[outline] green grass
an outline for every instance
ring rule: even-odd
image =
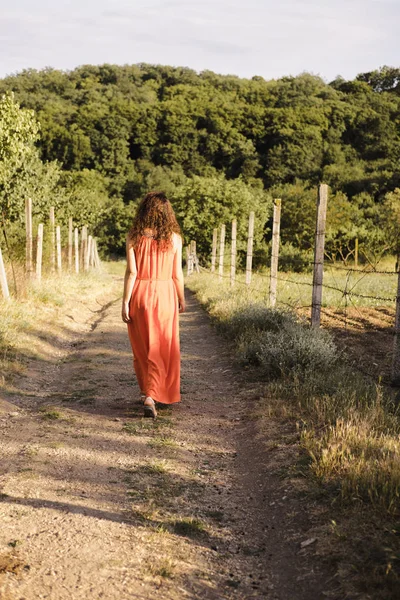
[[[102,266],[103,270],[107,272],[108,274],[122,276],[124,275],[126,267],[126,260],[124,259],[119,259],[121,260],[104,261],[102,262]]]
[[[347,305],[358,307],[393,306],[397,287],[397,275],[362,272],[355,273],[338,270],[326,264],[324,268],[324,284],[322,302],[323,307],[343,308]],[[266,303],[269,295],[269,269],[253,273],[250,286],[245,286],[245,276],[242,272],[236,275],[237,281],[232,290],[230,286],[229,269],[226,269],[225,276],[221,282],[217,274],[195,274],[191,276],[190,287],[201,292],[204,302],[218,295],[220,302],[224,304],[227,311],[238,303],[246,305],[249,301]],[[311,305],[312,289],[312,273],[290,273],[278,272],[277,307],[307,307]],[[394,271],[394,261],[390,261],[381,267],[378,265],[377,270]],[[206,287],[201,283],[204,277],[209,280]],[[374,296],[379,299],[364,298],[360,296]],[[343,294],[343,290],[348,293],[347,299]],[[389,298],[385,301],[378,298]]]
[[[155,460],[147,464],[141,466],[137,471],[138,472],[150,475],[157,475],[164,474],[168,472],[167,466],[165,461],[159,460]]]
[[[42,418],[48,420],[57,420],[62,418],[63,417],[62,413],[55,409],[56,408],[46,406],[42,406],[39,410],[41,413]]]
[[[201,520],[191,517],[187,517],[176,520],[171,523],[173,530],[176,534],[188,537],[196,537],[206,532],[206,526]]]
[[[168,436],[155,436],[155,437],[148,441],[147,444],[152,448],[160,448],[164,447],[175,448],[179,447],[178,443],[172,438]]]

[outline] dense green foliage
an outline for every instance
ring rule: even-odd
[[[249,206],[262,206],[265,216],[272,196],[281,196],[283,201],[282,241],[304,252],[310,247],[314,218],[315,189],[320,180],[328,183],[332,190],[329,253],[347,256],[357,236],[368,251],[371,238],[386,224],[379,208],[387,194],[400,187],[400,69],[385,68],[358,76],[354,81],[336,80],[328,85],[322,79],[308,74],[269,81],[257,76],[249,80],[231,76],[221,76],[208,71],[199,74],[189,69],[140,64],[131,66],[83,66],[71,72],[28,70],[0,81],[0,93],[12,90],[22,107],[34,109],[41,128],[41,136],[37,144],[43,163],[58,164],[68,175],[59,184],[75,191],[68,195],[70,207],[77,188],[88,188],[81,198],[102,233],[105,248],[115,251],[122,248],[125,224],[129,222],[135,202],[149,189],[162,188],[174,199],[183,224],[191,236],[195,234],[203,251],[207,250],[211,228],[230,215],[243,216]],[[239,179],[235,192],[244,197],[223,202],[233,191],[228,181]],[[383,247],[392,244],[378,235],[375,246]],[[215,195],[221,187],[226,190],[220,199]],[[261,188],[269,190],[263,201]]]
[[[58,224],[65,224],[70,216],[74,216],[75,225],[79,227],[85,224],[92,228],[98,226],[103,222],[107,208],[115,202],[110,198],[103,177],[95,170],[63,171],[58,161],[42,161],[35,143],[39,139],[40,127],[33,110],[21,108],[11,91],[0,97],[0,204],[1,228],[9,258],[20,260],[24,258],[25,250],[24,246],[25,228],[20,226],[25,217],[25,199],[30,196],[33,201],[33,218],[35,226],[40,222],[48,221],[50,205],[55,207]],[[45,252],[47,247],[48,235],[45,240]]]
[[[15,101],[12,92],[3,96],[0,101],[0,206],[3,220],[9,220],[15,218],[17,214],[21,212],[22,194],[15,193],[16,189],[20,192],[29,169],[29,164],[36,159],[36,151],[34,143],[38,136],[39,126],[35,119],[33,111],[29,110],[21,110]]]

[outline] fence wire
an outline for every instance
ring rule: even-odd
[[[366,269],[352,268],[345,266],[327,264],[325,268],[346,274],[345,286],[341,286],[332,273],[333,283],[322,283],[322,288],[340,294],[334,306],[321,306],[321,312],[323,316],[323,324],[331,320],[337,322],[346,332],[350,329],[366,329],[382,332],[388,330],[388,323],[377,325],[371,321],[370,310],[378,310],[379,306],[357,306],[356,299],[393,304],[399,297],[395,296],[365,293],[355,290],[365,277],[379,275],[399,276],[396,271],[372,269],[369,265]],[[298,297],[289,303],[278,296],[276,302],[278,306],[283,306],[295,310],[304,316],[304,312],[312,309],[312,304],[302,302],[302,295],[299,289],[305,287],[311,290],[313,286],[312,281],[307,281],[289,276],[278,272],[278,283],[289,284],[298,290]],[[268,302],[270,274],[255,273],[256,282],[254,276],[249,284],[235,276],[233,280],[230,274],[221,274],[217,271],[212,272],[204,267],[200,267],[201,272],[209,274],[221,280],[227,280],[248,289],[249,293],[255,292],[262,293],[262,288],[258,283],[260,279],[266,282],[263,300]],[[357,275],[361,276],[355,281],[351,281],[351,277]],[[307,264],[313,265],[314,261]],[[392,324],[389,329],[393,330]]]
[[[346,277],[344,285],[340,285],[335,276],[331,274],[334,284],[323,283],[323,288],[340,294],[334,306],[321,306],[322,326],[344,335],[343,339],[346,348],[351,348],[353,344],[356,351],[361,341],[353,336],[359,336],[361,332],[374,332],[379,338],[373,338],[373,342],[378,346],[383,343],[386,348],[391,347],[384,354],[391,357],[395,325],[394,305],[399,296],[379,295],[359,292],[354,290],[366,276],[389,275],[399,277],[398,271],[356,269],[325,264],[325,268],[334,268],[336,272],[343,271]],[[311,319],[312,304],[303,302],[300,290],[305,287],[311,291],[313,282],[294,278],[278,272],[278,283],[293,286],[293,290],[297,290],[298,297],[288,302],[279,297],[279,290],[276,302],[276,306],[293,310],[302,318]],[[256,273],[249,284],[237,277],[232,278],[230,274],[213,271],[200,266],[200,271],[220,280],[232,282],[248,290],[248,294],[257,293],[260,300],[268,304],[270,274]],[[375,356],[373,351],[363,359],[354,359],[354,368],[369,377],[373,377],[371,359],[376,367],[382,360],[379,349]],[[356,301],[360,299],[370,301],[385,303],[385,306],[358,306]],[[388,311],[388,304],[393,306],[393,313]],[[356,275],[361,275],[354,281],[350,280]],[[260,282],[264,282],[264,286],[260,286]]]

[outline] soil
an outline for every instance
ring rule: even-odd
[[[386,384],[390,383],[391,377],[392,358],[394,335],[395,309],[387,306],[375,307],[349,307],[346,311],[338,309],[325,309],[321,321],[322,326],[330,331],[334,336],[339,346],[353,362],[354,366],[366,375],[373,377],[375,381],[380,381]]]
[[[120,298],[103,297],[90,304],[77,304],[66,313],[63,332],[54,342],[52,359],[29,362],[24,377],[19,377],[0,403],[0,598],[7,600],[156,599],[223,599],[314,600],[345,597],[335,590],[334,570],[319,557],[318,528],[324,520],[316,503],[299,494],[299,485],[283,474],[293,461],[297,438],[294,424],[258,418],[262,405],[262,389],[246,372],[237,368],[225,343],[211,327],[208,317],[189,293],[188,310],[181,318],[182,365],[182,403],[159,410],[158,420],[143,419],[125,324],[120,319]]]

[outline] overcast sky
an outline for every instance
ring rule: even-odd
[[[27,68],[41,68],[48,66],[69,70],[81,64],[131,64],[141,62],[189,67],[199,71],[206,69],[248,77],[260,75],[267,79],[296,74],[306,71],[321,75],[328,82],[339,74],[346,78],[386,65],[400,67],[400,0],[0,0],[0,77]]]

